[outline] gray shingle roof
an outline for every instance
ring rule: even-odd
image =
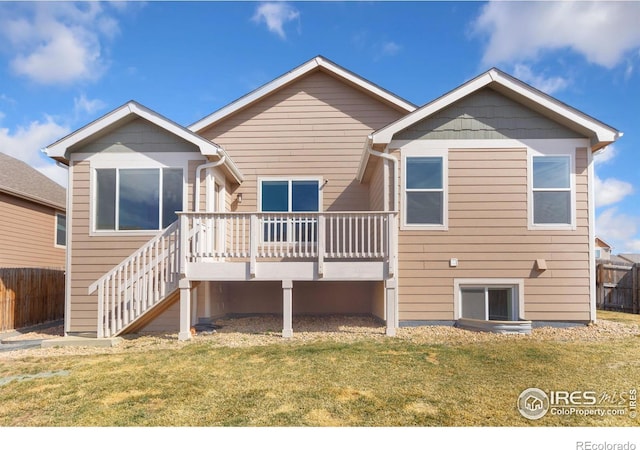
[[[40,203],[50,205],[62,210],[66,210],[66,190],[61,186],[46,176],[27,164],[3,153],[0,153],[0,191],[19,196]]]
[[[619,254],[619,256],[632,263],[640,263],[640,254],[636,254],[622,253],[624,254]]]

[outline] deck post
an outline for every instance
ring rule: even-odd
[[[259,227],[260,229],[258,218],[256,214],[252,214],[250,217],[250,274],[251,278],[255,278],[256,272],[256,265],[258,249],[259,235]]]
[[[179,280],[180,300],[180,329],[178,339],[182,341],[190,340],[192,338],[191,331],[191,281],[185,278]]]
[[[318,236],[317,242],[318,262],[318,275],[321,279],[324,275],[324,267],[325,243],[326,239],[325,228],[326,227],[324,215],[320,215],[318,219],[318,226],[317,230]]]
[[[292,280],[282,280],[283,296],[283,323],[282,338],[289,338],[293,336],[292,321],[292,289],[293,285]]]
[[[397,281],[394,277],[385,281],[385,285],[386,293],[385,297],[386,301],[386,336],[396,336],[397,312]]]

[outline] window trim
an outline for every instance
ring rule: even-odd
[[[117,155],[95,155],[99,157],[91,160],[90,175],[90,204],[89,219],[90,223],[89,232],[89,236],[103,236],[107,237],[112,236],[149,236],[158,233],[159,229],[153,230],[96,230],[97,181],[96,170],[101,169],[181,169],[183,182],[183,197],[182,199],[183,209],[187,208],[188,200],[189,186],[187,182],[189,174],[189,162],[205,162],[196,158],[190,158],[184,159],[184,154],[149,153],[145,155],[137,154],[132,154],[128,160],[124,160]]]
[[[54,247],[57,248],[65,248],[68,246],[66,245],[67,239],[67,230],[66,213],[61,212],[56,210],[55,215],[54,238]],[[59,217],[62,216],[65,218],[65,234],[64,232],[65,240],[65,244],[60,244],[58,241],[58,231]]]
[[[513,317],[510,321],[516,322],[525,320],[525,304],[524,283],[523,279],[510,278],[500,279],[454,279],[454,320],[463,319],[462,315],[462,288],[482,288],[486,289],[499,288],[509,288],[513,289]]]
[[[528,148],[527,155],[527,200],[528,230],[577,230],[576,217],[577,213],[576,204],[576,149],[574,148],[569,151],[565,148],[559,149],[540,151]],[[534,192],[570,192],[570,222],[565,224],[563,223],[534,223]],[[569,159],[569,188],[542,188],[534,189],[533,182],[533,160],[537,157],[565,157]]]
[[[418,230],[441,231],[448,231],[449,208],[448,195],[449,188],[448,149],[420,149],[416,148],[410,149],[403,148],[401,152],[402,164],[401,197],[401,203],[400,207],[402,212],[401,230]],[[420,192],[425,190],[407,190],[406,184],[407,180],[407,162],[408,158],[434,158],[438,157],[442,159],[442,182],[443,204],[442,218],[443,222],[440,224],[411,224],[407,223],[407,192]]]
[[[318,183],[318,211],[315,212],[309,211],[298,213],[305,214],[311,214],[315,213],[319,214],[323,212],[323,178],[316,176],[296,176],[292,177],[258,177],[257,181],[258,185],[258,192],[256,210],[262,214],[292,214],[297,212],[291,211],[292,207],[292,182],[297,181],[314,181]],[[286,182],[288,183],[288,188],[287,211],[277,212],[262,211],[263,182]],[[265,240],[264,233],[260,231],[260,243],[272,243],[295,244],[294,233],[287,233],[287,238],[282,240],[277,240],[271,241]]]

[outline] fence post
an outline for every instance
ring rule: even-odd
[[[640,264],[637,263],[633,265],[632,272],[632,311],[635,315],[639,313],[639,307],[638,282],[638,271],[640,268]]]
[[[603,264],[599,263],[597,266],[597,276],[596,280],[597,288],[597,306],[604,308],[604,289],[603,268]]]

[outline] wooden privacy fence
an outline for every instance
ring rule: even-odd
[[[610,310],[638,314],[640,311],[638,277],[640,269],[640,264],[618,265],[614,264],[598,263],[597,268],[596,284],[597,290],[597,309]]]
[[[64,318],[65,276],[64,271],[60,270],[33,268],[0,268],[0,331],[14,329]]]

